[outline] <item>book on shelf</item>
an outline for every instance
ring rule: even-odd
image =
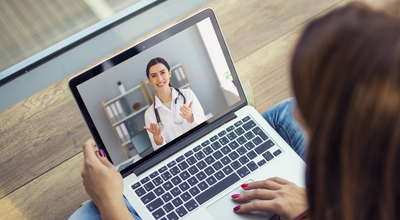
[[[180,74],[177,68],[176,70],[175,68],[174,72],[176,77],[178,81],[179,87],[184,85],[184,82],[183,84],[182,80],[180,76]]]
[[[115,104],[114,103],[110,104],[110,105],[116,119],[116,121],[120,121],[121,119],[119,115]]]
[[[115,104],[118,111],[119,117],[120,115],[120,120],[121,120],[126,117],[126,115],[123,110],[121,104],[119,100],[118,100],[114,102],[116,103]]]
[[[116,119],[113,113],[113,111],[112,111],[110,106],[107,106],[106,109],[109,116],[113,124],[114,123],[116,122]]]
[[[131,125],[129,120],[127,119],[125,122],[128,128],[131,135],[132,138],[134,136],[134,132]]]
[[[122,143],[125,143],[127,140],[126,141],[122,131],[121,130],[120,126],[118,125],[115,127],[118,135]]]
[[[125,123],[121,123],[123,124],[120,124],[120,126],[126,141],[130,140],[131,138],[125,125]]]
[[[181,76],[183,85],[187,84],[188,82],[181,66],[179,69],[179,72]]]

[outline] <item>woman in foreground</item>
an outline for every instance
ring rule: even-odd
[[[256,210],[278,213],[282,219],[292,219],[307,209],[307,219],[349,220],[360,219],[400,219],[400,146],[400,21],[381,12],[373,10],[362,4],[352,3],[335,10],[311,22],[306,28],[295,49],[291,67],[292,82],[297,105],[291,100],[284,101],[263,114],[266,119],[300,155],[302,151],[304,136],[300,129],[294,123],[280,123],[280,120],[292,119],[290,109],[295,108],[294,114],[308,135],[307,144],[308,149],[306,181],[307,191],[285,180],[277,178],[251,183],[242,187],[250,192],[232,196],[234,200],[243,202],[255,199],[259,199],[234,208],[234,212],[241,213]],[[131,214],[127,209],[122,198],[122,179],[111,164],[100,153],[96,156],[93,150],[94,142],[90,139],[83,147],[85,161],[82,173],[83,181],[86,190],[98,208],[103,219],[128,219],[135,215],[128,203]]]

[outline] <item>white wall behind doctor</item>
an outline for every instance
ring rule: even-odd
[[[228,106],[220,88],[220,85],[215,72],[196,26],[194,26],[181,32],[159,44],[112,68],[79,86],[78,88],[104,143],[108,150],[115,165],[127,160],[103,109],[101,102],[105,99],[109,100],[121,94],[116,84],[120,80],[127,90],[138,85],[138,82],[146,78],[145,70],[149,60],[156,57],[162,57],[172,66],[177,64],[181,61],[185,69],[193,89],[203,108],[206,114],[210,113],[216,115]],[[136,116],[132,126],[137,127],[144,127],[144,120],[142,116]]]

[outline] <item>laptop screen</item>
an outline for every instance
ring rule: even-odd
[[[246,101],[230,56],[214,14],[211,9],[207,9],[112,57],[71,79],[69,83],[71,90],[95,140],[99,147],[105,150],[108,157],[119,170],[153,156],[191,136],[192,134],[209,125],[224,115],[244,105]],[[155,136],[160,137],[157,133],[148,132],[144,127],[151,127],[151,123],[158,124],[163,128],[161,131],[162,143],[158,145]],[[172,100],[165,100],[160,95],[168,79],[172,90]],[[190,105],[190,111],[183,115]]]

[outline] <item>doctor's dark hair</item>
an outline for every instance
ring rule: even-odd
[[[168,70],[169,72],[170,68],[170,67],[168,63],[165,59],[158,57],[157,58],[151,59],[148,63],[146,69],[146,75],[148,79],[149,77],[150,72],[149,72],[151,67],[159,63],[165,64],[164,65]]]
[[[298,109],[310,134],[308,146],[306,184],[309,207],[309,218],[315,220],[319,219],[332,220],[340,219],[345,220],[385,219],[390,220],[400,219],[400,65],[400,20],[381,11],[375,10],[362,3],[350,3],[310,22],[297,43],[291,63],[291,75],[294,93],[297,99]]]

